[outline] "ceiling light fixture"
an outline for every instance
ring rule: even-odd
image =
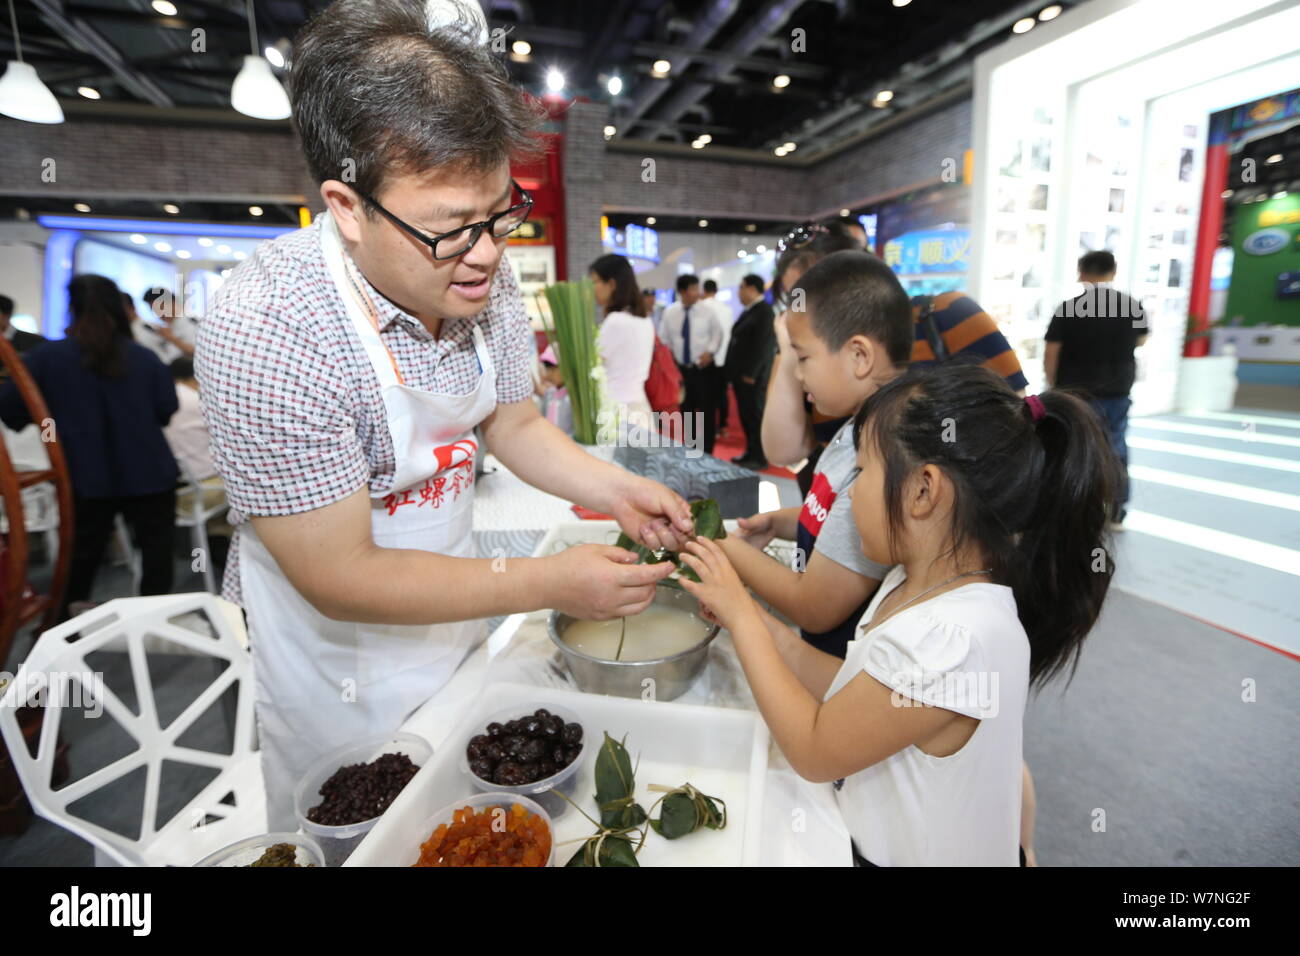
[[[703,133],[698,136],[698,140],[706,145],[712,142],[711,134]]]
[[[894,91],[886,89],[877,93],[874,101],[879,104],[884,104],[890,102],[894,97]]]
[[[757,228],[756,224],[750,223],[745,226],[746,231],[751,232],[755,232]]]
[[[660,59],[655,61],[652,67],[652,72],[659,76],[667,75],[671,70],[671,62],[665,59]]]
[[[659,221],[653,216],[645,216],[645,224],[648,226],[652,226]]]
[[[697,149],[702,149],[706,144],[702,141],[698,139],[691,142],[692,148]]]
[[[893,0],[893,6],[899,8],[907,6],[912,0]]]
[[[79,86],[77,89],[78,94],[85,98],[93,100],[98,100],[102,97],[100,93],[96,88],[85,86]]]
[[[797,147],[796,143],[792,141],[788,141],[783,144],[782,148],[788,153],[795,151]]]
[[[763,244],[756,245],[756,252],[761,255],[767,251],[767,247]]]
[[[216,248],[218,253],[223,255],[227,255],[231,253],[231,248],[228,244],[219,244]]]
[[[135,244],[146,244],[148,240],[144,235],[136,233],[130,235],[130,241]]]
[[[840,216],[845,219],[851,215],[851,210],[847,208],[842,208],[840,211]]]
[[[233,252],[233,257],[235,260],[242,261],[247,257],[247,253],[241,250]]]
[[[238,112],[255,118],[267,120],[284,120],[292,114],[288,98],[283,87],[272,72],[270,61],[255,52],[259,50],[253,0],[247,0],[247,15],[252,53],[243,57],[243,64],[232,85],[231,92],[231,105]]]
[[[617,131],[616,127],[612,125],[606,125],[604,128],[604,135],[606,139],[611,138],[616,135]]]
[[[257,205],[253,205],[248,208],[249,214],[254,217],[259,217],[263,215],[264,211],[263,207]]]
[[[176,6],[168,0],[152,0],[151,7],[158,13],[165,16],[175,16],[178,11]]]
[[[564,75],[557,69],[553,67],[547,71],[545,81],[548,90],[554,93],[558,93],[564,89],[565,83]]]
[[[774,149],[775,155],[779,157],[783,157],[788,154],[788,150],[783,146],[779,146]]]
[[[65,121],[62,110],[53,94],[39,78],[34,68],[22,60],[22,51],[13,0],[9,0],[10,13],[16,54],[16,59],[8,62],[4,75],[0,79],[0,114],[24,121],[46,124],[56,124]]]
[[[700,219],[697,224],[702,228],[709,226],[708,225],[708,219]]]
[[[1025,17],[1015,22],[1012,28],[1014,34],[1022,34],[1027,32],[1035,26],[1036,22],[1033,17]]]
[[[172,247],[170,244],[164,241],[161,241],[154,243],[154,250],[165,253],[171,251]]]
[[[283,68],[286,62],[282,54],[275,46],[267,46],[263,52],[266,59],[276,68]]]
[[[790,76],[783,74],[774,77],[773,82],[773,86],[778,89],[783,89],[789,86],[790,82]]]
[[[176,251],[176,257],[180,259],[187,259],[191,258],[191,253],[187,250],[181,249]]]
[[[171,203],[165,203],[163,206],[164,211],[173,215],[179,214],[180,210],[178,205]]]
[[[610,77],[607,83],[607,87],[608,91],[611,96],[617,96],[622,92],[623,84],[621,77],[615,75]]]
[[[212,239],[207,237],[202,237],[197,240],[198,245],[202,247],[210,247],[214,244]]]
[[[530,42],[523,40],[515,40],[512,45],[512,52],[518,56],[525,57],[531,54],[532,48]]]
[[[1265,161],[1266,164],[1276,164],[1281,162],[1284,156],[1278,152],[1267,157]]]
[[[87,213],[91,212],[91,207],[87,204],[83,202],[74,203],[74,209],[78,212],[83,213]]]
[[[1041,22],[1046,22],[1055,19],[1062,11],[1062,6],[1058,4],[1053,4],[1046,7],[1039,13],[1038,18]]]

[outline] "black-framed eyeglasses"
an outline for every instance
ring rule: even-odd
[[[429,247],[435,259],[446,260],[455,258],[468,252],[479,240],[484,230],[489,230],[493,238],[503,238],[515,231],[528,219],[534,202],[530,193],[511,179],[511,188],[520,194],[521,201],[483,221],[469,224],[444,234],[429,236],[400,219],[363,191],[354,189],[361,198],[370,204],[395,225]]]
[[[782,253],[788,249],[799,248],[811,242],[819,235],[830,232],[825,226],[809,221],[796,226],[781,239],[777,242],[777,250]]]

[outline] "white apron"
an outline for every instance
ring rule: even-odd
[[[272,833],[297,830],[292,791],[311,763],[323,753],[357,739],[397,730],[407,717],[446,684],[464,658],[486,636],[483,620],[424,626],[357,624],[331,620],[318,613],[291,585],[248,522],[240,528],[241,581],[254,664],[262,762],[267,791],[268,825]],[[404,386],[392,355],[380,338],[376,313],[340,241],[336,226],[327,213],[320,232],[324,258],[379,381],[395,455],[393,493],[372,493],[372,538],[380,547],[421,550],[458,557],[473,557],[472,510],[476,441],[471,433],[497,406],[494,369],[479,325],[472,328],[481,374],[477,386],[464,395],[436,394]]]

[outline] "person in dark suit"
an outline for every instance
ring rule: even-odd
[[[14,309],[14,301],[7,296],[0,295],[0,333],[11,342],[17,352],[22,354],[48,341],[43,336],[18,329],[11,324],[11,320]]]
[[[770,370],[775,347],[774,310],[764,298],[764,281],[757,274],[744,276],[738,289],[738,297],[745,308],[733,326],[725,369],[735,389],[739,413],[746,440],[745,453],[731,460],[740,466],[758,470],[767,466],[761,440],[761,399],[767,388],[766,375]]]

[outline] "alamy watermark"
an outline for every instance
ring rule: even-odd
[[[11,681],[18,685],[14,693],[5,695],[4,700],[12,707],[51,707],[82,710],[87,718],[97,718],[103,714],[104,684],[102,672],[33,672],[20,672],[17,677],[7,672],[0,672],[0,689],[7,690]]]
[[[984,719],[996,717],[999,711],[999,673],[986,671],[934,672],[901,672],[894,674],[889,683],[892,688],[891,704],[896,707],[912,707],[935,706]]]

